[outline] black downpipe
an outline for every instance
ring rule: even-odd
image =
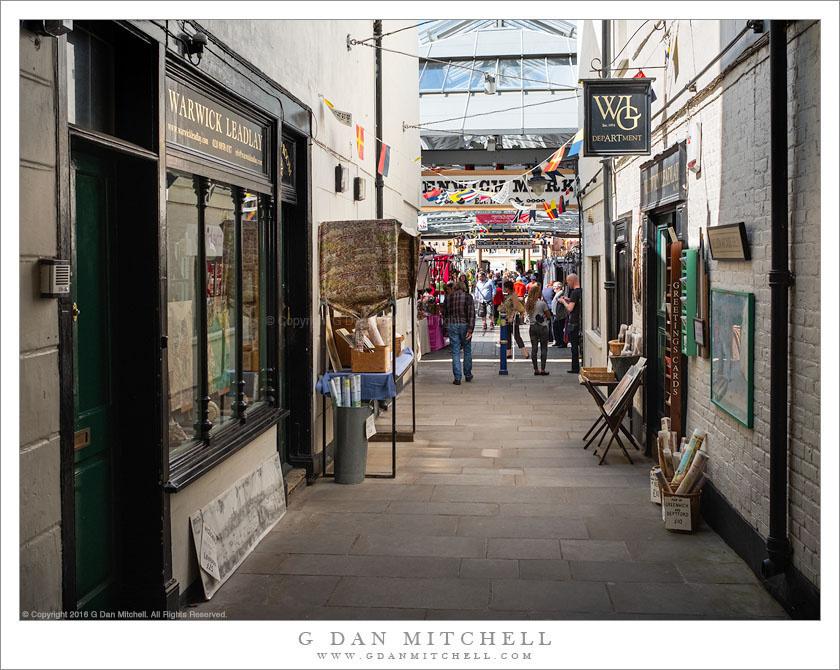
[[[793,281],[789,270],[788,197],[787,77],[787,38],[786,21],[775,20],[771,22],[770,39],[771,191],[771,269],[769,273],[771,300],[770,324],[771,330],[770,355],[770,469],[768,557],[762,564],[761,571],[765,579],[784,572],[791,562],[791,547],[787,536],[788,486],[788,355],[789,337],[788,326],[789,288]]]
[[[382,148],[382,124],[383,120],[382,107],[382,20],[374,20],[375,54],[375,117],[376,151],[374,160],[377,167],[375,181],[376,203],[376,218],[381,220],[384,216],[384,177],[378,170],[378,163]]]
[[[606,316],[605,332],[607,341],[617,334],[615,327],[615,282],[612,270],[612,213],[611,209],[612,189],[612,158],[606,158],[601,160],[603,168],[604,236],[604,280]],[[608,78],[610,73],[611,35],[611,20],[602,20],[602,78]]]

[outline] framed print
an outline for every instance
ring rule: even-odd
[[[706,336],[706,327],[705,320],[698,317],[694,317],[693,320],[694,338],[695,342],[698,347],[707,347]]]
[[[754,294],[720,289],[712,288],[710,314],[711,380],[711,401],[748,428],[753,428]]]

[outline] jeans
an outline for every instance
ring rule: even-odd
[[[548,344],[549,328],[538,324],[531,324],[529,330],[529,334],[531,341],[531,359],[535,371],[537,371],[537,349],[540,348],[541,366],[540,370],[545,370],[546,365]]]
[[[462,375],[461,367],[460,352],[463,347],[464,354],[464,375],[467,377],[472,377],[472,363],[471,340],[466,338],[468,327],[466,324],[449,325],[449,335],[452,358],[452,363],[453,375],[456,380],[460,380]]]
[[[580,332],[580,324],[568,324],[568,335],[571,347],[571,370],[578,373],[580,369],[579,356]]]

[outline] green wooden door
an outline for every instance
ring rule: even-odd
[[[104,162],[91,156],[75,155],[75,202],[73,264],[73,300],[75,304],[73,329],[74,359],[75,485],[76,592],[78,609],[106,609],[113,606],[116,577],[113,486],[116,414],[112,380],[111,310],[109,288],[109,220],[108,213],[109,181]]]
[[[667,342],[666,311],[666,281],[667,247],[670,237],[668,232],[669,224],[657,225],[656,234],[657,270],[656,316],[657,324],[656,336],[657,346],[657,374],[656,381],[657,386],[658,418],[666,416],[664,400],[666,395],[665,382],[665,357]]]

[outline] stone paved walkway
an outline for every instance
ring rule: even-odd
[[[708,526],[689,536],[664,531],[659,508],[648,501],[650,462],[640,455],[630,466],[619,450],[611,449],[605,465],[599,467],[591,451],[583,451],[581,437],[597,415],[594,403],[562,360],[549,364],[550,377],[534,377],[529,363],[513,363],[509,377],[499,377],[497,364],[477,363],[474,382],[454,387],[448,364],[426,360],[417,379],[417,431],[414,443],[398,443],[397,479],[368,479],[362,485],[345,486],[324,478],[293,497],[289,511],[211,601],[197,606],[205,610],[225,610],[229,619],[462,619],[785,618],[785,614],[739,558]],[[390,467],[390,443],[371,444],[369,470]],[[399,407],[410,407],[407,392]]]

